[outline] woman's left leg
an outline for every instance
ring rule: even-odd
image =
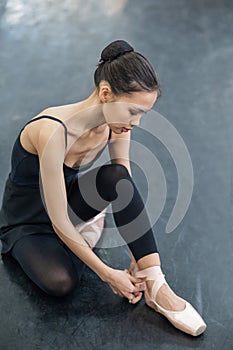
[[[147,288],[145,296],[149,306],[160,310],[177,328],[193,335],[199,335],[205,330],[206,326],[204,322],[200,316],[192,306],[173,292],[166,282],[160,268],[160,262],[157,247],[148,216],[141,197],[126,167],[120,164],[111,164],[96,168],[83,175],[75,185],[71,196],[68,201],[72,209],[79,218],[77,223],[83,220],[87,220],[95,216],[100,212],[111,202],[112,204],[114,220],[121,236],[123,237],[137,262],[139,269],[139,274],[145,273],[147,279]]]
[[[69,205],[68,210],[70,218],[75,226],[83,221],[86,221],[95,216],[111,203],[112,205],[114,219],[119,232],[128,245],[130,250],[137,261],[143,257],[155,253],[157,257],[157,264],[159,264],[159,259],[157,247],[149,219],[142,199],[126,167],[120,164],[110,164],[93,169],[81,176],[72,186],[68,200]]]

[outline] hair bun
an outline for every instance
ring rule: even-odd
[[[105,47],[101,54],[101,58],[99,62],[102,62],[111,61],[127,53],[134,51],[134,48],[125,41],[123,40],[116,40]]]

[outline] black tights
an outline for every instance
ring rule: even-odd
[[[148,216],[145,209],[144,204],[138,191],[126,167],[120,164],[109,164],[91,170],[80,177],[78,181],[74,182],[67,196],[69,205],[68,209],[70,220],[75,224],[86,221],[95,216],[107,206],[112,201],[112,206],[114,219],[120,234],[126,242],[136,261],[145,256],[153,253],[158,252]],[[84,269],[85,265],[59,238],[56,234],[37,234],[25,236],[18,240],[11,251],[12,256],[18,261],[22,268],[32,281],[48,294],[59,296],[67,294],[80,282],[81,275]]]
[[[79,285],[81,277],[86,265],[64,244],[56,234],[40,234],[36,234],[25,236],[18,240],[11,251],[12,256],[16,259],[27,276],[45,292],[48,294],[56,296],[63,296],[69,294],[75,287]]]

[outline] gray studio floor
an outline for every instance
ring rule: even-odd
[[[184,334],[176,329],[164,318],[145,305],[143,300],[134,306],[113,294],[108,285],[104,283],[87,267],[80,288],[64,299],[49,297],[32,284],[14,260],[9,257],[0,260],[0,350],[102,349],[106,350],[141,349],[158,349],[169,350],[200,349],[233,350],[233,252],[232,225],[233,212],[232,181],[232,146],[233,122],[231,113],[233,105],[232,92],[233,51],[232,42],[233,2],[229,0],[122,0],[105,1],[85,0],[0,0],[0,164],[0,194],[2,199],[4,184],[10,168],[9,159],[13,143],[21,127],[30,119],[46,107],[77,102],[90,94],[93,87],[93,73],[101,51],[110,42],[117,39],[125,39],[154,63],[159,76],[162,88],[162,97],[153,108],[167,118],[183,138],[191,157],[194,174],[194,185],[191,203],[185,216],[177,228],[170,234],[164,232],[177,196],[177,171],[169,153],[159,140],[147,138],[140,128],[134,129],[132,139],[138,139],[151,149],[162,167],[167,181],[167,194],[166,203],[154,229],[161,256],[163,269],[167,280],[176,293],[191,302],[203,316],[208,326],[204,334],[196,338]],[[110,249],[96,249],[96,253],[110,266],[121,269],[128,268],[130,261],[127,245]],[[144,178],[136,166],[132,166],[135,180],[146,200],[147,188]],[[112,217],[108,215],[105,226],[112,225]]]

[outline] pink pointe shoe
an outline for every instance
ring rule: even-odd
[[[75,226],[76,230],[80,233],[86,242],[88,243],[89,247],[93,249],[96,245],[100,238],[103,232],[104,226],[104,220],[106,213],[106,209],[103,210],[103,211],[98,214],[93,218],[92,218],[85,222],[79,224]]]
[[[145,300],[147,305],[159,313],[163,315],[178,329],[193,336],[197,336],[204,332],[207,326],[202,318],[190,303],[181,298],[185,302],[185,306],[184,310],[178,311],[170,311],[165,309],[159,305],[156,301],[156,295],[160,287],[164,284],[168,285],[165,279],[165,276],[162,272],[160,266],[153,266],[139,271],[136,264],[134,271],[134,276],[138,278],[146,276],[148,278],[145,280],[155,280],[152,289],[150,296],[146,288],[145,293]]]

